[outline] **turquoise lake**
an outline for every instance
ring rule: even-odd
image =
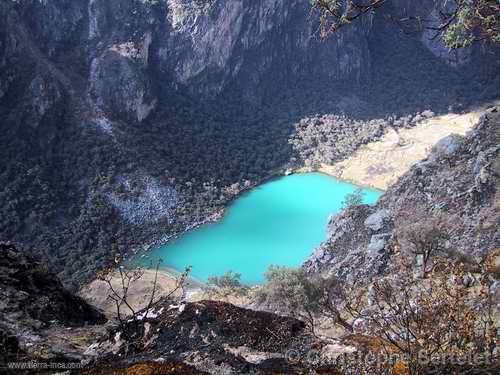
[[[147,256],[137,262],[145,265],[161,257],[164,267],[182,271],[187,266],[192,266],[192,277],[205,282],[210,275],[221,275],[230,270],[241,274],[241,281],[247,284],[257,284],[264,281],[264,273],[270,265],[298,267],[326,237],[326,226],[329,215],[338,212],[346,195],[355,191],[357,186],[336,179],[320,173],[292,174],[291,175],[275,179],[261,185],[238,198],[226,211],[224,218],[218,223],[204,225],[187,233],[168,243],[149,252]],[[382,193],[376,190],[364,189],[364,203],[374,204]]]

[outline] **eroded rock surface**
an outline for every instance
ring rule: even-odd
[[[368,281],[371,277],[388,271],[395,238],[394,222],[398,216],[407,220],[418,220],[420,212],[426,212],[429,217],[436,212],[446,216],[450,220],[452,233],[447,246],[455,252],[474,257],[489,254],[497,248],[500,240],[499,226],[500,222],[500,174],[497,169],[500,164],[500,113],[493,107],[465,137],[450,137],[434,148],[433,153],[426,159],[412,167],[409,172],[403,175],[396,184],[389,188],[374,207],[360,206],[349,209],[331,218],[329,225],[328,240],[318,248],[304,266],[309,272],[329,272],[350,281]]]
[[[285,371],[294,367],[285,360],[287,350],[311,341],[304,330],[304,323],[292,318],[282,317],[274,314],[244,309],[223,302],[205,301],[172,306],[168,300],[163,300],[145,317],[136,324],[131,321],[124,332],[111,331],[108,339],[92,346],[91,351],[95,357],[94,363],[98,366],[111,364],[115,367],[148,361],[154,358],[156,362],[161,363],[180,361],[193,365],[199,370],[214,373],[266,373],[274,371]]]
[[[0,314],[3,323],[17,329],[27,328],[31,327],[36,328],[47,327],[52,322],[69,326],[79,326],[102,323],[106,320],[103,315],[80,298],[75,296],[63,288],[61,283],[56,276],[48,272],[44,266],[18,251],[14,246],[6,244],[0,244]]]

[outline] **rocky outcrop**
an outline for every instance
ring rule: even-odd
[[[379,210],[372,214],[365,220],[364,225],[368,228],[375,232],[379,231],[380,230],[384,227],[384,223],[389,219],[390,219],[390,212],[387,210],[381,209],[383,210]]]
[[[79,297],[66,290],[58,278],[47,270],[46,266],[23,254],[11,244],[0,242],[0,364],[3,373],[34,373],[39,370],[41,365],[46,365],[51,370],[50,363],[55,362],[70,369],[79,366],[84,350],[94,340],[102,336],[105,330],[103,325],[107,320],[103,314]],[[27,367],[8,369],[7,363],[19,364]],[[25,364],[31,361],[35,362],[32,368]]]
[[[443,140],[436,145],[429,158],[417,164],[383,195],[375,207],[360,206],[349,209],[333,217],[328,228],[328,240],[318,248],[303,267],[311,272],[323,272],[332,273],[347,280],[366,282],[373,276],[387,272],[390,267],[390,260],[398,234],[395,228],[395,221],[412,221],[439,214],[449,220],[450,237],[446,246],[454,253],[474,257],[481,257],[497,249],[500,238],[499,226],[500,220],[500,172],[498,171],[500,163],[500,114],[497,107],[493,107],[485,114],[474,128],[466,137],[452,136]]]
[[[152,85],[147,75],[143,74],[140,67],[132,61],[131,57],[127,55],[130,51],[122,51],[121,48],[127,49],[127,46],[118,46],[116,50],[108,50],[102,55],[92,61],[90,72],[90,96],[95,102],[98,108],[116,118],[122,118],[126,120],[141,122],[146,119],[156,106],[157,100],[152,91],[151,87]]]
[[[106,320],[104,315],[89,305],[82,299],[65,290],[56,276],[48,272],[44,266],[18,251],[14,246],[2,243],[0,247],[0,320],[5,327],[9,327],[11,331],[18,332],[25,330],[36,330],[54,325],[60,325],[75,327],[91,324],[103,324]]]
[[[442,159],[448,156],[452,157],[451,156],[459,150],[461,145],[463,142],[463,137],[456,134],[451,135],[446,137],[442,139],[433,147],[432,154],[429,158],[433,161],[435,161],[441,158]]]
[[[302,265],[309,273],[331,273],[345,280],[350,281],[366,279],[373,274],[377,274],[383,271],[387,264],[387,257],[384,251],[390,234],[374,234],[373,230],[366,226],[365,222],[374,215],[378,216],[376,208],[366,205],[362,205],[347,209],[332,217],[327,227],[328,239],[319,248],[315,250],[310,258]],[[384,229],[384,233],[392,224],[390,219],[386,218],[379,230]]]

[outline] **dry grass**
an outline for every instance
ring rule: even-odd
[[[116,315],[116,310],[114,302],[108,298],[109,292],[107,284],[103,281],[96,279],[86,286],[80,291],[80,295],[90,303],[104,311],[107,317],[112,317]],[[146,307],[151,295],[154,283],[155,274],[155,270],[145,270],[144,274],[141,278],[132,284],[128,293],[128,300],[131,306],[136,311]],[[158,297],[164,296],[174,289],[176,284],[176,280],[174,276],[165,272],[158,273],[158,285],[155,294]],[[120,287],[121,280],[117,272],[113,276],[111,283],[116,290],[121,290]],[[192,281],[189,281],[186,288],[193,291],[196,287]],[[182,293],[180,289],[173,296],[180,297]],[[124,314],[130,313],[124,306]]]
[[[319,171],[332,175],[338,178],[354,182],[360,185],[385,190],[393,184],[417,162],[427,157],[435,144],[443,138],[451,134],[465,135],[477,122],[483,110],[479,109],[465,114],[449,114],[435,117],[423,121],[411,129],[401,129],[397,131],[390,129],[381,140],[363,146],[349,158],[333,165],[322,165]]]
[[[116,316],[116,310],[115,303],[111,300],[107,298],[109,294],[108,285],[103,281],[96,279],[81,289],[80,295],[91,304],[102,310],[108,318],[112,318]],[[196,302],[204,300],[213,300],[231,303],[238,306],[246,306],[251,300],[250,296],[232,295],[223,296],[215,293],[209,293],[203,288],[204,284],[188,278],[185,287],[186,292],[183,299],[188,302]],[[128,300],[134,310],[138,311],[146,307],[152,292],[155,274],[155,270],[145,270],[143,276],[138,280],[132,283],[128,295]],[[165,270],[161,270],[158,274],[158,286],[155,294],[157,298],[167,295],[176,286],[176,279],[175,274]],[[115,289],[120,291],[120,284],[121,280],[117,272],[112,277],[112,284]],[[181,297],[182,291],[180,290],[174,294],[174,297]],[[124,306],[124,313],[129,315],[130,311]]]
[[[146,362],[132,365],[128,367],[119,368],[117,367],[105,367],[90,369],[83,371],[83,374],[92,375],[168,375],[186,375],[207,374],[192,367],[182,363],[171,362],[165,363],[158,363]]]

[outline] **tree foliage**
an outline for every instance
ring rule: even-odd
[[[256,292],[256,299],[259,304],[277,312],[299,318],[305,321],[309,330],[313,335],[317,335],[317,329],[318,321],[324,318],[332,320],[334,324],[338,324],[348,331],[352,331],[352,326],[343,318],[337,307],[337,300],[343,290],[337,280],[338,279],[318,276],[310,277],[304,270],[279,266],[271,266],[266,273],[266,283]]]
[[[350,209],[357,206],[361,205],[363,202],[364,193],[362,188],[357,188],[354,192],[347,194],[342,202],[342,208],[345,209]]]
[[[448,217],[443,214],[437,214],[431,215],[420,212],[413,212],[404,214],[403,219],[398,220],[396,231],[398,236],[398,240],[404,250],[415,256],[417,263],[421,266],[422,276],[424,279],[432,267],[432,257],[442,255],[449,252],[445,245],[450,237],[451,226]]]
[[[242,296],[246,294],[249,288],[241,283],[241,274],[234,272],[230,270],[221,276],[209,276],[207,284],[209,287],[209,293],[220,296],[224,298],[231,296]]]
[[[467,47],[476,42],[483,41],[493,43],[500,43],[500,3],[495,0],[451,0],[435,4],[437,17],[428,16],[424,17],[417,14],[393,15],[386,15],[387,19],[396,23],[406,31],[420,31],[426,29],[435,31],[435,38],[440,37],[446,46],[453,49]],[[322,37],[338,30],[364,15],[376,12],[386,4],[387,0],[311,0],[313,8],[320,13],[320,28]]]

